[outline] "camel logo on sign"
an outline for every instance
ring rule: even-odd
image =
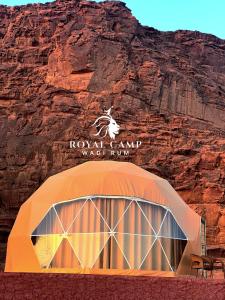
[[[107,135],[108,134],[111,139],[114,140],[116,135],[119,134],[120,127],[113,118],[111,114],[111,111],[113,107],[112,107],[105,111],[104,110],[104,114],[98,118],[96,120],[92,125],[93,126],[97,127],[96,128],[97,133],[93,135],[102,138],[106,137]]]

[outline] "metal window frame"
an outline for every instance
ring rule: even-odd
[[[126,256],[124,252],[121,248],[115,236],[116,233],[124,234],[132,236],[132,235],[143,236],[151,236],[155,238],[151,246],[146,255],[142,260],[140,265],[138,269],[140,269],[155,243],[158,240],[165,256],[171,271],[174,271],[172,267],[164,249],[161,243],[160,238],[166,238],[171,239],[184,240],[189,241],[184,231],[180,226],[171,210],[166,206],[150,201],[148,201],[142,198],[132,196],[106,195],[90,195],[76,198],[55,203],[50,207],[41,221],[43,220],[52,208],[54,211],[58,220],[63,231],[63,234],[54,234],[55,235],[72,235],[73,233],[68,232],[75,221],[82,211],[86,203],[89,201],[91,202],[103,221],[109,229],[109,232],[75,233],[73,234],[89,234],[104,233],[108,233],[109,235],[103,246],[99,252],[97,258],[94,262],[91,267],[92,268],[96,262],[98,258],[108,241],[111,236],[114,238],[130,269],[131,269],[130,263]],[[128,233],[122,233],[114,231],[134,201],[138,207],[154,233],[153,235],[148,235]],[[109,226],[94,202],[95,199],[118,199],[129,200],[130,202],[122,214],[119,218],[116,224],[113,228]],[[66,231],[59,216],[57,210],[57,206],[71,202],[80,201],[84,199],[84,202],[69,226]],[[149,205],[153,205],[158,207],[162,207],[165,211],[162,221],[159,228],[158,232],[155,231],[148,219],[145,213],[141,207],[139,202],[145,203]],[[187,239],[170,237],[160,236],[159,234],[168,213],[168,211],[172,215],[176,223],[180,228],[186,238]],[[70,244],[75,255],[80,263],[81,267],[84,268],[69,239],[67,239]],[[62,240],[59,244],[47,268],[49,267],[53,259],[63,240],[63,237]],[[40,236],[53,235],[53,234],[45,234],[35,235],[31,234],[30,237],[36,236]]]

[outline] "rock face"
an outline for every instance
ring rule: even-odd
[[[40,185],[49,176],[90,159],[114,159],[131,161],[167,179],[189,205],[206,218],[207,226],[207,242],[210,248],[221,249],[225,248],[225,41],[210,35],[190,31],[162,32],[139,24],[124,3],[107,1],[98,4],[94,2],[69,0],[43,4],[38,4],[14,7],[0,6],[0,260],[3,267],[7,237],[20,206]],[[83,156],[79,149],[70,149],[69,140],[93,140],[91,133],[92,123],[101,115],[103,110],[113,106],[113,116],[121,127],[120,135],[115,138],[124,141],[141,140],[143,145],[137,150],[131,150],[128,156],[107,154],[100,156]],[[104,138],[109,143],[109,137]]]

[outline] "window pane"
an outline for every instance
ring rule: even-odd
[[[153,228],[156,233],[157,234],[160,228],[160,226],[166,213],[166,209],[160,206],[140,201],[138,201],[138,203],[140,206],[143,212],[151,224]]]
[[[51,208],[42,221],[34,231],[32,234],[33,235],[37,235],[54,234],[61,234],[63,233],[63,229],[61,224],[54,209],[55,208]]]
[[[175,220],[173,216],[170,212],[167,212],[166,216],[163,222],[161,229],[159,233],[159,236],[163,237],[167,237],[177,239],[182,239],[186,240],[187,239],[185,235],[181,229],[180,227]]]
[[[154,231],[153,231],[150,223],[145,216],[135,201],[133,201],[130,205],[123,217],[115,228],[115,232],[126,233],[136,234],[149,235],[154,235]]]

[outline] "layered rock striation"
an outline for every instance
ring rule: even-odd
[[[121,2],[108,1],[99,3],[85,1],[67,0],[43,4],[9,7],[0,5],[0,260],[3,267],[7,237],[20,206],[40,185],[49,176],[90,159],[114,159],[131,161],[167,179],[189,205],[206,218],[207,226],[207,243],[210,248],[225,249],[225,41],[211,35],[189,31],[161,32],[152,28],[143,26],[133,17],[130,10]],[[83,156],[81,149],[71,149],[68,144],[72,140],[96,140],[91,133],[93,123],[102,112],[113,105],[112,115],[120,126],[120,133],[115,139],[126,141],[140,140],[142,144],[139,149],[131,149],[129,155],[121,155],[117,153],[112,157],[108,152],[101,155]],[[109,137],[104,140],[109,143]]]

